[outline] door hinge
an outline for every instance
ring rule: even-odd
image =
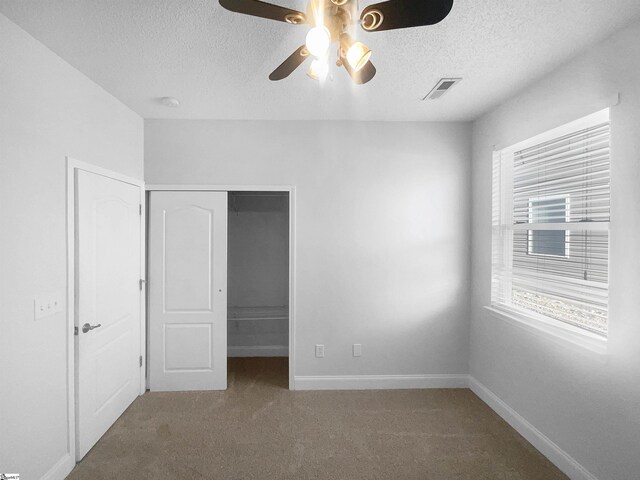
[[[143,365],[143,358],[141,355],[139,358],[139,366],[142,367]]]
[[[146,282],[146,280],[142,279],[140,279],[139,282],[139,288],[141,292],[143,289],[143,287]]]
[[[79,334],[78,329],[78,327],[76,326],[74,326],[74,335],[77,336]]]
[[[139,215],[142,216],[142,204],[139,204]]]

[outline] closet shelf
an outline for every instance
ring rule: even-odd
[[[288,320],[289,311],[288,306],[251,307],[235,307],[228,307],[228,320],[239,321],[273,320]]]

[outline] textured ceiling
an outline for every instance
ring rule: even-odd
[[[370,46],[378,74],[367,86],[353,86],[344,70],[332,67],[333,80],[321,87],[307,77],[305,65],[284,81],[270,82],[267,75],[304,41],[307,28],[231,13],[212,0],[0,0],[0,12],[145,118],[267,119],[272,120],[322,119],[447,121],[471,120],[590,45],[602,39],[640,16],[640,0],[456,0],[451,14],[437,26],[373,33],[359,32],[359,38]],[[435,103],[419,101],[441,77],[461,77],[465,80]],[[181,100],[181,107],[173,109],[160,105],[157,97],[174,96]],[[278,4],[304,10],[305,0],[276,0]],[[360,7],[376,2],[360,1]]]

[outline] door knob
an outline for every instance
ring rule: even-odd
[[[98,324],[93,326],[88,323],[85,323],[82,327],[82,332],[85,333],[86,333],[96,328],[101,327],[101,324]]]

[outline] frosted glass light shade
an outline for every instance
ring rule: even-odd
[[[315,80],[324,81],[328,75],[329,67],[327,62],[319,59],[314,59],[311,65],[307,74],[310,77]]]
[[[322,26],[316,26],[309,31],[306,37],[306,47],[310,54],[318,58],[326,55],[331,43],[331,35],[328,29]]]

